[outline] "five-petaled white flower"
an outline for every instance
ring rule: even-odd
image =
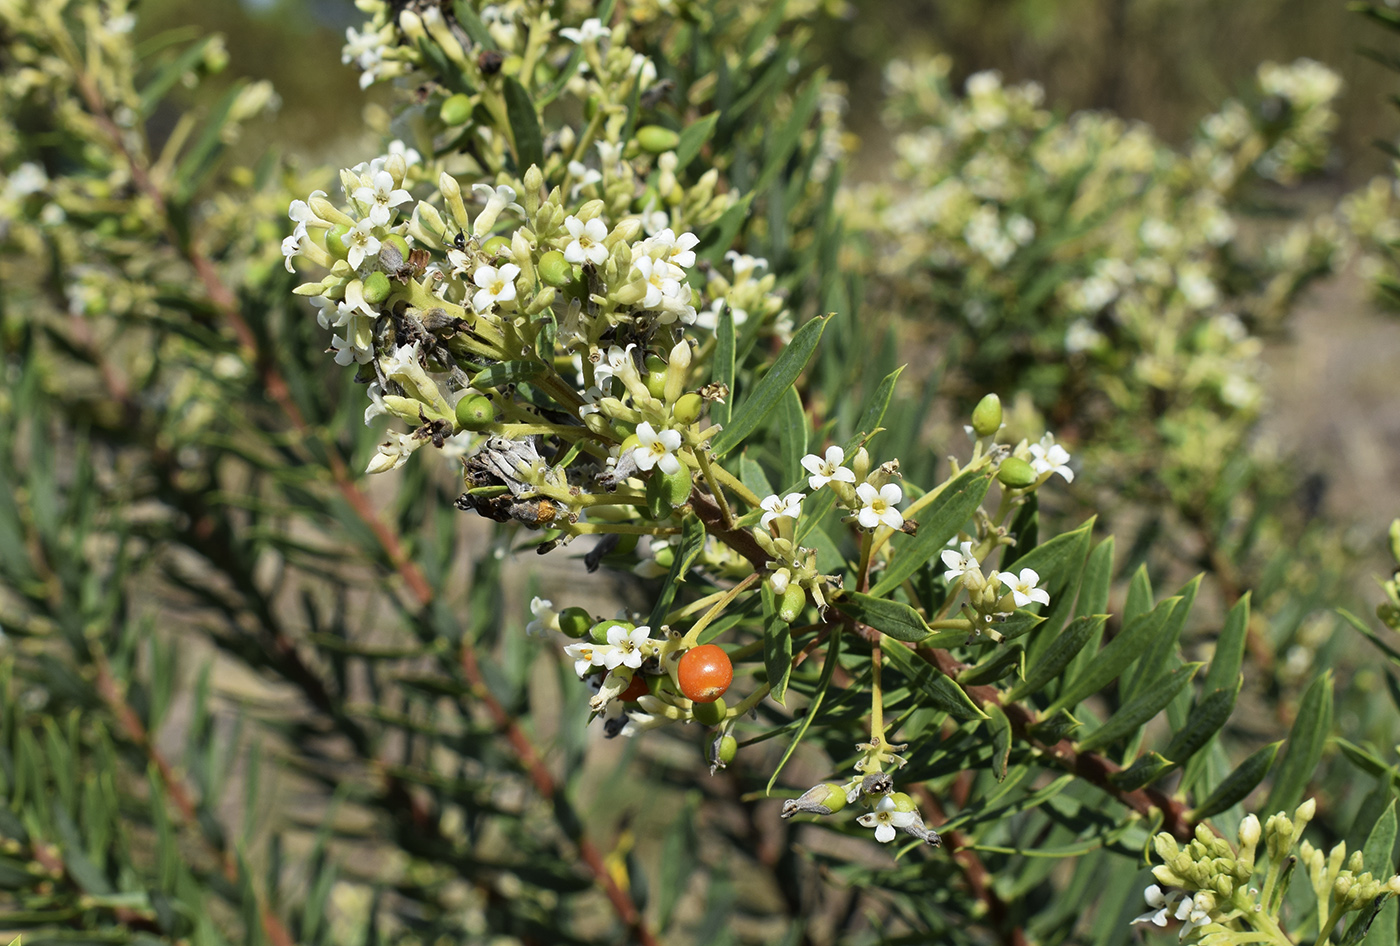
[[[377,255],[380,249],[380,242],[373,232],[374,224],[368,217],[358,221],[354,227],[341,235],[341,239],[347,250],[347,259],[352,269],[358,269],[367,255],[372,256]]]
[[[864,529],[874,529],[883,524],[897,531],[903,527],[904,519],[896,507],[902,500],[902,490],[897,484],[887,483],[877,491],[875,487],[868,483],[863,483],[856,487],[857,496],[863,504],[857,515],[858,524]]]
[[[908,827],[914,823],[915,811],[897,811],[895,801],[887,795],[879,801],[873,811],[862,815],[857,819],[858,823],[867,828],[874,828],[876,840],[882,843],[887,843],[896,837],[896,828]]]
[[[961,577],[966,572],[979,569],[979,562],[972,554],[972,543],[968,541],[963,541],[960,546],[959,550],[946,549],[941,554],[941,558],[946,567],[945,576],[951,581]]]
[[[1011,592],[1016,607],[1024,607],[1033,602],[1049,605],[1050,600],[1047,590],[1036,588],[1040,575],[1032,568],[1023,568],[1018,576],[1010,572],[996,572],[996,578]]]
[[[638,424],[636,431],[638,446],[634,448],[634,461],[640,470],[649,471],[655,467],[667,474],[673,474],[680,469],[680,463],[675,454],[681,444],[681,435],[679,431],[665,428],[658,433],[648,421]]]
[[[613,625],[607,629],[607,640],[610,647],[603,657],[604,664],[610,671],[621,665],[635,670],[640,668],[643,661],[642,648],[649,638],[650,632],[649,626],[643,625],[628,631],[623,625]]]
[[[480,288],[473,296],[473,309],[477,312],[483,312],[500,302],[508,302],[516,299],[516,288],[514,280],[520,274],[520,268],[511,262],[498,268],[488,265],[479,266],[473,275],[473,282]]]
[[[368,207],[368,217],[375,226],[387,226],[391,217],[393,208],[410,201],[412,195],[404,188],[395,189],[392,175],[386,170],[380,170],[372,175],[372,186],[363,186],[355,190],[353,196],[355,200]]]
[[[589,18],[584,21],[580,28],[564,28],[559,31],[560,36],[577,44],[581,45],[609,37],[611,32],[610,28],[603,26],[600,18]]]
[[[1048,473],[1058,473],[1068,482],[1073,482],[1074,474],[1067,464],[1072,457],[1063,447],[1055,443],[1053,435],[1048,433],[1036,444],[1031,444],[1029,448],[1032,455],[1031,467],[1038,476]]]
[[[781,497],[775,494],[767,497],[761,501],[760,506],[765,510],[760,522],[761,526],[766,528],[774,519],[783,518],[799,518],[802,500],[806,497],[802,493],[794,492]]]
[[[572,239],[563,252],[567,262],[582,264],[588,262],[596,266],[602,265],[608,259],[609,251],[604,242],[608,234],[607,226],[601,218],[595,217],[586,222],[572,215],[565,218],[565,228]]]
[[[590,641],[583,641],[564,647],[564,653],[575,660],[575,671],[582,678],[592,666],[604,666],[605,658],[613,648],[608,645],[595,644]]]
[[[808,481],[811,489],[816,490],[832,481],[855,483],[855,475],[853,471],[842,466],[845,458],[843,447],[832,445],[825,452],[825,459],[813,453],[802,457],[801,464],[811,475]]]
[[[284,266],[289,273],[296,274],[292,264],[292,259],[301,253],[300,239],[304,232],[305,224],[298,224],[297,231],[282,240],[281,252],[284,257]]]
[[[1157,884],[1151,884],[1144,892],[1144,898],[1150,910],[1136,917],[1131,923],[1136,924],[1150,923],[1163,929],[1167,924],[1170,915],[1179,920],[1185,920],[1189,914],[1192,906],[1192,900],[1183,898],[1182,892],[1173,890],[1164,892]]]
[[[642,256],[633,260],[633,270],[639,274],[646,285],[646,294],[641,304],[644,309],[654,309],[660,307],[668,295],[676,295],[679,281],[672,277],[672,267],[663,261],[658,261],[646,256]]]
[[[553,609],[552,601],[537,596],[532,598],[530,606],[534,619],[526,625],[526,632],[528,636],[537,637],[547,637],[549,630],[559,630],[558,615]]]

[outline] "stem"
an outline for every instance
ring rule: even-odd
[[[731,531],[735,529],[735,521],[727,500],[715,474],[715,466],[710,463],[708,451],[702,449],[693,451],[705,480],[719,507],[725,529]]]
[[[755,509],[760,508],[761,499],[746,486],[736,477],[721,466],[715,464],[713,468],[715,476],[728,487],[737,493],[746,504]]]
[[[876,771],[880,771],[879,761],[883,759],[884,751],[883,737],[885,729],[883,713],[881,676],[882,660],[881,645],[878,641],[873,645],[871,658],[872,672],[871,682],[872,690],[871,733],[870,742],[875,748]]]
[[[572,535],[603,534],[613,533],[620,534],[645,535],[673,535],[681,533],[679,528],[638,525],[622,523],[590,522],[570,523],[560,526],[562,530]]]
[[[725,593],[687,633],[681,644],[686,648],[694,647],[698,642],[699,633],[720,614],[738,595],[759,580],[759,574],[755,572],[744,579],[731,589]]]

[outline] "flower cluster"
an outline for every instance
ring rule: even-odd
[[[937,832],[926,826],[916,804],[908,794],[894,791],[894,782],[888,774],[877,771],[860,774],[844,783],[824,782],[810,788],[798,798],[785,800],[780,817],[790,818],[798,814],[832,815],[857,802],[868,810],[856,819],[860,826],[873,829],[876,841],[883,843],[893,841],[901,832],[930,845],[941,846],[941,839]]]

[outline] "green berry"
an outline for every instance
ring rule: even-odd
[[[558,288],[562,288],[574,280],[573,265],[566,261],[562,253],[557,250],[551,250],[543,255],[540,259],[537,267],[540,277],[545,284]]]
[[[1001,427],[1003,414],[1001,404],[997,394],[991,393],[982,398],[972,413],[971,422],[974,432],[979,437],[986,437],[995,434]]]
[[[653,472],[646,483],[647,516],[653,520],[661,520],[670,516],[672,511],[672,504],[670,500],[670,490],[661,471],[657,470]]]
[[[692,392],[681,396],[677,401],[672,411],[673,418],[680,426],[687,426],[694,423],[699,419],[703,406],[703,401],[699,395]]]
[[[579,639],[589,633],[590,628],[594,622],[592,617],[585,609],[578,607],[570,607],[559,613],[559,624],[561,632],[570,638]]]
[[[645,360],[645,383],[649,393],[656,398],[661,400],[664,396],[666,377],[666,363],[658,356],[654,354],[648,354]]]
[[[791,582],[783,593],[778,610],[779,618],[789,625],[799,617],[806,604],[806,594],[803,588],[795,582]]]
[[[617,626],[630,633],[635,627],[632,623],[620,620],[604,620],[593,625],[589,632],[590,639],[597,644],[607,644],[607,633],[612,627]]]
[[[407,261],[411,252],[410,247],[406,239],[402,236],[398,234],[390,234],[381,241],[381,246],[390,245],[394,247],[398,252],[401,259]]]
[[[1029,463],[1022,459],[1015,457],[1008,457],[1002,461],[998,470],[998,478],[1002,484],[1010,488],[1021,489],[1031,486],[1036,482],[1037,476]]]
[[[731,735],[726,734],[719,740],[716,755],[720,764],[725,765],[731,764],[737,753],[738,745],[737,740]]]
[[[460,93],[447,98],[443,103],[440,109],[439,117],[445,125],[452,126],[463,125],[469,120],[473,109],[473,103],[469,96]]]
[[[654,154],[658,154],[673,150],[678,146],[680,139],[679,134],[673,130],[657,125],[649,125],[638,129],[635,136],[636,140],[642,149]]]
[[[663,479],[668,500],[673,506],[681,506],[689,500],[692,488],[692,477],[690,469],[682,464],[676,472],[653,474],[654,478],[658,477]]]
[[[343,238],[352,230],[350,226],[342,224],[334,227],[326,233],[326,249],[335,257],[342,260],[348,258],[348,247]]]
[[[495,422],[495,408],[490,399],[483,395],[468,395],[460,400],[456,405],[455,412],[458,425],[463,429],[475,431],[483,429]]]
[[[382,271],[374,271],[363,280],[363,298],[371,305],[380,305],[390,296],[391,288],[388,277]]]
[[[499,235],[490,238],[482,245],[482,252],[489,257],[497,257],[510,251],[511,247],[511,241],[505,237]]]
[[[692,707],[692,714],[695,720],[706,726],[713,726],[717,725],[726,718],[727,708],[723,699],[720,698],[708,703],[695,703]]]

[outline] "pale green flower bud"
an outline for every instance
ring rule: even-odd
[[[447,57],[458,66],[467,66],[467,60],[465,52],[446,22],[439,7],[432,6],[423,7],[422,21],[428,32]]]
[[[410,224],[409,232],[414,236],[415,240],[421,243],[426,241],[436,246],[439,240],[446,230],[445,224],[438,210],[427,202],[419,201],[415,209],[413,220]]]
[[[1179,846],[1175,838],[1167,832],[1163,832],[1156,835],[1153,840],[1154,848],[1159,858],[1166,862],[1179,853]]]
[[[610,248],[620,242],[629,244],[641,234],[642,228],[642,221],[636,217],[629,217],[620,221],[612,230],[603,243]]]
[[[350,227],[354,227],[356,222],[354,219],[339,209],[324,196],[311,196],[307,202],[312,212],[322,219],[332,224]]]
[[[395,188],[401,187],[407,172],[407,165],[405,157],[398,153],[391,153],[387,158],[383,168],[390,173]]]
[[[1231,877],[1223,875],[1218,875],[1213,879],[1212,884],[1214,891],[1224,898],[1228,898],[1232,896],[1235,889],[1235,885],[1234,881]]]
[[[1184,887],[1188,884],[1186,878],[1178,874],[1169,867],[1165,865],[1158,865],[1152,868],[1152,872],[1155,879],[1160,883],[1167,886]],[[1400,882],[1400,877],[1396,879]]]
[[[689,342],[682,338],[670,352],[667,364],[664,391],[664,401],[669,404],[676,403],[684,392],[689,368],[691,364],[691,348]]]
[[[419,41],[427,38],[427,34],[421,17],[412,10],[405,8],[399,14],[399,29],[409,41],[409,46],[416,46]]]
[[[1400,564],[1400,519],[1396,519],[1392,523],[1389,529],[1389,544],[1391,553],[1394,560]]]
[[[439,181],[439,189],[442,194],[447,208],[460,230],[466,231],[470,225],[470,218],[464,204],[459,183],[452,175],[445,171],[440,174]]]
[[[1261,827],[1258,817],[1251,812],[1242,821],[1238,832],[1238,836],[1241,852],[1247,849],[1252,852],[1257,845],[1261,836]]]
[[[1316,813],[1316,798],[1307,798],[1295,811],[1294,819],[1302,825],[1305,825],[1313,819]],[[1301,831],[1301,827],[1297,830]]]
[[[526,212],[527,219],[533,220],[540,206],[540,194],[543,188],[543,177],[541,169],[533,163],[526,171],[523,177],[524,192],[521,196],[521,202]]]
[[[855,475],[857,482],[864,482],[867,478],[869,474],[871,465],[871,458],[863,445],[856,452],[851,460],[851,467]]]
[[[583,204],[574,215],[580,220],[586,223],[590,220],[595,218],[601,216],[606,208],[604,201],[597,199],[593,199]]]
[[[1352,853],[1351,857],[1347,860],[1347,869],[1355,873],[1358,873],[1364,870],[1364,861],[1362,852],[1358,850]]]

